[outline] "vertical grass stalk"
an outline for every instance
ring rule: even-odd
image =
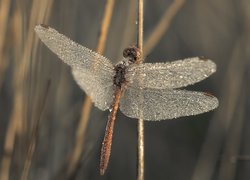
[[[80,158],[82,152],[84,140],[84,133],[85,133],[89,118],[90,113],[92,106],[92,102],[91,97],[87,96],[84,102],[82,109],[81,116],[75,139],[75,146],[73,149],[69,159],[69,165],[67,171],[67,175],[70,176],[76,168]],[[114,0],[107,0],[107,1],[101,27],[100,32],[100,34],[96,51],[100,54],[103,54],[105,47],[108,32],[112,15],[113,14]]]
[[[140,180],[144,180],[144,123],[142,118],[138,119],[138,164],[137,179]],[[139,63],[142,63],[143,61],[143,0],[138,0],[138,34],[137,45],[141,53]]]

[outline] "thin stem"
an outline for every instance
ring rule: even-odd
[[[107,1],[106,5],[103,19],[101,27],[101,30],[99,38],[97,47],[96,51],[100,54],[103,54],[106,42],[108,32],[109,28],[112,15],[113,14],[114,0],[107,0]]]
[[[0,179],[3,180],[8,180],[9,178],[9,174],[12,157],[13,150],[14,148],[14,144],[16,136],[16,132],[17,126],[16,120],[15,118],[11,118],[7,128],[7,131],[4,146],[4,152],[3,157],[1,163]],[[16,104],[15,106],[17,106]]]
[[[18,136],[23,135],[27,133],[27,129],[24,128],[27,123],[27,118],[23,118],[26,110],[27,106],[24,102],[25,96],[24,89],[26,83],[27,83],[26,79],[30,72],[31,56],[36,48],[38,46],[34,45],[34,35],[33,30],[34,26],[37,22],[46,21],[46,15],[50,14],[49,11],[51,6],[48,5],[54,1],[48,1],[42,2],[37,0],[32,3],[31,14],[28,20],[29,24],[27,31],[21,31],[26,28],[22,28],[24,12],[20,10],[18,4],[19,1],[17,1],[14,7],[18,7],[15,11],[14,17],[12,22],[15,29],[11,29],[11,32],[15,32],[17,33],[13,36],[16,37],[14,52],[15,50],[15,65],[13,79],[13,88],[15,91],[13,107],[6,135],[4,147],[4,155],[2,159],[0,173],[0,180],[8,180],[10,172],[11,162],[15,160],[13,157],[14,149],[19,153],[23,153],[21,152],[19,147],[15,147],[15,143]],[[7,8],[9,11],[9,6],[8,1],[2,1],[1,8]],[[0,17],[0,24],[7,21],[3,19],[5,15]],[[29,169],[28,164],[25,168],[28,174]],[[22,143],[24,139],[20,138],[18,140]],[[1,30],[0,34],[3,34],[4,29]],[[25,39],[23,36],[25,33],[27,35]],[[2,15],[3,12],[0,9]],[[39,11],[36,10],[39,9]]]
[[[142,63],[143,59],[143,0],[138,0],[138,34],[137,45],[141,52],[141,60],[140,60]]]
[[[234,159],[237,160],[249,161],[250,160],[250,156],[248,155],[244,156],[242,155],[240,156],[235,156]]]
[[[7,63],[6,65],[7,60],[5,60],[6,57],[4,51],[4,46],[6,35],[7,26],[9,18],[9,13],[11,5],[10,6],[11,2],[10,0],[2,0],[0,3],[0,26],[1,24],[0,33],[0,58],[1,56],[0,63],[0,87],[1,87],[4,77],[4,73],[6,69]]]
[[[225,143],[225,138],[231,134],[230,127],[233,127],[232,122],[234,122],[235,113],[239,110],[237,108],[239,105],[238,100],[242,95],[242,89],[246,88],[242,86],[244,83],[245,72],[243,69],[249,62],[243,59],[246,55],[243,49],[247,49],[249,47],[244,38],[239,38],[236,42],[234,47],[232,51],[231,57],[228,63],[229,64],[224,78],[221,87],[222,96],[220,98],[220,107],[224,107],[216,112],[209,125],[205,139],[192,176],[190,180],[211,180],[216,170],[217,174],[219,172],[215,169],[219,159],[220,159],[221,149],[227,147],[222,147]],[[243,61],[238,61],[238,57],[242,57]],[[242,37],[244,37],[248,34],[242,34]],[[248,32],[247,30],[242,32]],[[233,70],[235,73],[231,73]]]
[[[42,118],[42,114],[44,110],[48,97],[48,93],[50,85],[50,81],[49,81],[44,94],[45,96],[45,98],[42,98],[41,107],[41,109],[38,115],[38,117],[33,126],[32,131],[31,139],[28,150],[27,156],[25,160],[24,167],[23,171],[22,172],[21,180],[25,180],[28,179],[28,175],[32,160],[33,155],[35,150],[39,133],[39,128],[40,122]]]
[[[144,180],[144,123],[143,119],[139,119],[138,122],[138,172],[137,179],[140,180]]]
[[[144,122],[142,118],[138,119],[138,166],[137,179],[140,180],[144,180]],[[142,63],[144,58],[143,57],[143,0],[138,0],[138,34],[137,45],[139,49],[141,54],[140,58],[139,63]]]
[[[42,19],[44,21],[42,22],[47,22],[51,13],[52,5],[53,5],[53,1],[45,0],[47,1],[39,2],[39,1],[33,5],[32,10],[32,14],[36,14],[36,18],[29,26],[28,32],[30,40],[29,43],[30,48],[26,51],[28,52],[26,56],[29,56],[29,59],[37,59],[33,56],[35,56],[37,49],[37,44],[38,44],[34,37],[29,34],[33,34],[34,24]],[[31,139],[29,144],[27,156],[25,158],[24,163],[24,167],[21,176],[21,180],[24,180],[28,179],[28,175],[30,170],[31,165],[33,156],[37,143],[39,127],[42,115],[42,113],[45,107],[48,96],[48,93],[50,85],[50,81],[48,81],[48,83],[44,93],[45,97],[44,99],[43,97],[41,104],[41,108],[38,113],[38,115],[33,119],[35,120],[34,124],[32,128]],[[37,7],[40,7],[40,11],[37,12]],[[25,59],[23,59],[24,63]],[[25,58],[25,55],[24,54],[24,58]]]
[[[91,97],[87,96],[84,102],[83,109],[82,107],[81,117],[78,128],[76,134],[75,141],[75,145],[70,156],[69,161],[69,165],[67,171],[67,175],[70,176],[76,168],[78,164],[81,154],[83,148],[84,140],[84,133],[85,133],[89,118],[90,113],[92,106],[92,102]],[[102,22],[98,43],[96,51],[100,54],[104,54],[103,53],[105,46],[109,27],[113,11],[114,4],[114,0],[107,0],[107,2],[105,8],[104,16]]]
[[[3,150],[3,154],[0,167],[0,179],[3,180],[8,180],[9,178],[9,174],[12,157],[12,156],[16,134],[16,119],[12,118],[11,118],[8,124],[7,130],[6,132],[4,145]],[[11,1],[9,0],[2,0],[0,3],[0,27],[1,25],[0,32],[0,82],[0,88],[1,88],[4,78],[6,67],[6,62],[8,62],[6,55],[4,52],[4,45],[6,36],[7,24],[8,20],[9,22],[9,16],[8,16],[10,9],[11,5]],[[16,104],[13,105],[16,106]]]
[[[157,44],[163,36],[164,34],[168,29],[173,19],[177,13],[181,8],[183,5],[185,1],[186,0],[174,0],[172,4],[166,10],[158,23],[149,37],[146,42],[144,48],[144,52],[146,55],[150,53],[152,50]]]
[[[135,1],[133,0],[128,0],[127,13],[127,15],[125,19],[124,20],[125,23],[124,27],[130,27],[128,28],[124,28],[124,33],[123,31],[122,38],[120,48],[121,49],[117,52],[123,52],[124,48],[125,47],[126,47],[133,42],[135,37],[135,33],[137,33],[137,28],[136,30],[137,24],[136,26],[135,22],[137,18],[137,7],[135,5]]]
[[[147,41],[144,49],[143,46],[143,0],[138,0],[138,38],[137,45],[141,52],[141,56],[140,63],[144,62],[143,54],[148,54],[156,45],[164,34],[164,32],[168,29],[171,22],[171,21],[178,11],[182,6],[184,4],[185,0],[175,0],[171,6],[167,9],[160,21]],[[138,172],[137,179],[140,180],[144,180],[144,123],[143,119],[139,119],[138,122]],[[143,51],[145,48],[144,52]]]

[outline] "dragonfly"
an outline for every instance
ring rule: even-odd
[[[157,63],[138,63],[138,58],[140,58],[140,51],[135,47],[126,48],[123,52],[123,57],[121,61],[114,65],[110,60],[103,56],[71,40],[67,37],[49,26],[42,24],[35,27],[35,31],[43,43],[65,63],[70,66],[74,78],[76,82],[85,93],[90,96],[95,106],[101,110],[110,110],[105,133],[102,145],[100,161],[100,174],[103,175],[107,169],[111,151],[114,125],[118,108],[125,115],[131,118],[142,119],[146,121],[155,121],[171,119],[186,116],[195,115],[210,111],[218,107],[218,99],[209,93],[183,90],[179,89],[198,82],[204,80],[216,71],[216,64],[211,60],[201,57],[188,58],[171,62]]]

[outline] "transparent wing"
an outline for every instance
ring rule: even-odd
[[[113,86],[113,77],[115,73],[113,66],[109,60],[99,54],[94,52],[89,49],[78,44],[58,32],[52,28],[43,25],[39,25],[34,28],[39,37],[51,51],[55,53],[62,61],[71,66],[73,75],[75,79],[78,84],[92,99],[96,106],[102,110],[106,110],[110,105],[112,100]]]
[[[193,57],[195,58],[190,58],[182,60],[178,60],[173,62],[163,63],[146,63],[139,65],[130,67],[127,74],[127,80],[128,78],[130,83],[129,86],[136,87],[145,88],[164,89],[168,88],[169,89],[184,87],[193,84],[202,80],[206,78],[216,71],[216,64],[211,61],[207,59],[205,60],[198,57]]]
[[[87,48],[82,46],[66,37],[55,30],[53,28],[42,25],[35,26],[35,30],[42,42],[53,52],[64,62],[70,66],[74,69],[74,68],[85,71],[89,71],[91,73],[95,74],[100,78],[105,78],[113,75],[114,73],[113,66],[111,62],[106,58],[99,54],[94,52]]]
[[[145,120],[150,120],[154,121],[158,120],[171,119],[186,116],[194,115],[206,112],[214,109],[218,106],[218,102],[217,98],[209,94],[201,92],[188,91],[184,90],[170,90],[148,89],[131,88],[126,89],[124,93],[120,103],[120,110],[127,116],[133,118],[142,118]]]
[[[72,73],[78,85],[84,90],[87,95],[89,95],[94,103],[95,106],[104,111],[111,107],[112,102],[113,98],[114,88],[112,79],[101,79],[95,76],[94,77],[92,73],[82,73],[82,71],[72,69]]]

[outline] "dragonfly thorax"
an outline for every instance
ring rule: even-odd
[[[117,64],[115,67],[115,72],[116,72],[114,77],[114,81],[113,79],[115,85],[119,87],[121,87],[126,81],[125,75],[128,64],[127,66],[126,63],[125,64],[123,60],[122,62]]]

